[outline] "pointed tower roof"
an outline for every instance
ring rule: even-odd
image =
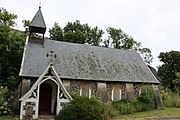
[[[46,25],[41,11],[41,7],[39,7],[39,9],[32,20],[29,25],[30,31],[31,32],[43,33],[44,34],[46,30]]]

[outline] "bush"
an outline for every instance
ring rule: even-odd
[[[152,87],[153,86],[148,85],[144,85],[146,86],[141,87],[141,94],[137,97],[139,98],[137,98],[140,103],[142,104],[143,108],[144,111],[148,110],[153,109],[153,108],[155,104],[155,93]]]
[[[74,98],[66,108],[63,109],[65,110],[60,111],[59,115],[56,118],[56,120],[106,120],[110,118],[115,116],[115,111],[110,105],[106,105],[97,101],[94,97],[90,98],[82,96],[75,96],[72,98]]]
[[[6,88],[8,87],[0,86],[0,115],[8,114],[11,113],[11,109],[10,102],[11,97],[9,97],[9,90]]]
[[[180,97],[176,94],[172,92],[168,92],[164,90],[162,90],[161,93],[162,99],[165,107],[180,108]]]
[[[142,111],[142,107],[143,108],[141,103],[136,100],[132,101],[124,100],[120,100],[122,101],[116,101],[112,102],[113,107],[120,113],[118,114],[128,114],[136,112]]]
[[[105,103],[104,105],[103,103],[103,111],[102,116],[102,120],[110,120],[112,118],[116,117],[118,114],[117,110],[112,106],[113,105],[109,103]]]
[[[149,110],[153,108],[155,103],[155,94],[153,89],[152,86],[148,85],[146,85],[141,88],[141,93],[138,97],[138,98],[131,101],[130,100],[126,100],[116,101],[112,102],[113,107],[121,114],[128,114],[136,112]]]

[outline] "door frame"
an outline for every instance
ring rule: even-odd
[[[41,84],[46,83],[46,82],[51,86],[52,86],[52,91],[53,93],[53,86],[48,82],[48,81],[52,82],[56,87],[55,90],[56,94],[55,92],[56,96],[54,98],[55,98],[55,102],[54,105],[55,103],[54,107],[55,111],[52,113],[56,115],[59,113],[58,110],[58,105],[57,107],[58,103],[58,98],[59,90],[58,92],[59,87],[60,87],[56,81],[57,80],[52,79],[54,78],[48,78],[50,79],[44,78],[46,79],[42,80],[38,86],[38,97],[37,108],[36,108],[39,116],[40,114],[38,113],[40,113],[39,109],[40,97],[39,99],[40,95],[40,88]],[[52,92],[51,94],[51,99],[54,99],[53,98],[53,94]],[[51,108],[52,106],[52,100],[51,101]]]

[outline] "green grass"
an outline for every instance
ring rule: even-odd
[[[18,118],[14,116],[8,115],[6,116],[0,116],[0,120],[17,120]]]
[[[117,116],[115,120],[127,119],[127,120],[131,118],[140,118],[153,117],[168,116],[180,116],[180,108],[166,108],[163,110],[154,110],[143,112],[139,112],[131,114],[119,115],[118,118]],[[19,118],[17,117],[12,116],[8,115],[10,116],[0,116],[0,120],[16,120]]]
[[[180,116],[180,108],[166,108],[163,110],[154,110],[142,112],[139,112],[131,114],[119,115],[115,120],[125,119],[136,118],[140,118],[153,117],[168,116]]]

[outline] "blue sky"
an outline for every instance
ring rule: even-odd
[[[91,26],[97,26],[105,31],[109,27],[121,28],[124,31],[133,37],[137,41],[142,43],[143,47],[147,47],[151,49],[154,58],[152,65],[154,67],[158,66],[160,63],[157,57],[160,52],[166,52],[172,50],[176,50],[180,51],[180,0],[40,0],[0,0],[0,7],[3,7],[9,11],[18,15],[17,24],[18,25],[14,28],[23,29],[21,21],[25,19],[31,20],[37,11],[40,3],[41,3],[41,7],[46,24],[47,28],[51,28],[54,24],[54,22],[58,22],[62,27],[66,25],[67,22],[72,22],[79,19],[82,23],[87,23]],[[46,36],[48,36],[48,32],[46,32]]]

